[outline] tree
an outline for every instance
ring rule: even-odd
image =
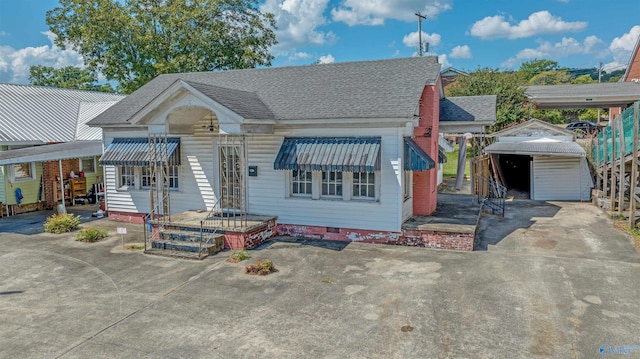
[[[553,85],[566,84],[571,82],[571,76],[567,71],[563,70],[558,71],[556,70],[551,70],[547,71],[544,71],[537,74],[530,78],[527,82],[528,85]]]
[[[56,44],[63,49],[69,46],[82,55],[89,70],[103,73],[108,80],[117,80],[125,93],[132,92],[159,74],[168,73],[250,68],[262,65],[269,66],[273,57],[268,51],[270,47],[276,44],[274,15],[260,12],[257,0],[60,0],[60,6],[47,12],[46,20],[51,31],[57,35]]]
[[[573,84],[587,84],[597,82],[588,74],[584,74],[586,75],[582,75],[575,78],[570,82]]]
[[[518,71],[523,77],[524,81],[528,81],[535,76],[543,72],[550,71],[558,69],[558,62],[550,60],[542,59],[532,59],[534,60],[523,62]]]
[[[501,72],[496,69],[486,68],[480,68],[476,71],[471,73],[467,76],[461,76],[457,77],[456,81],[447,86],[446,91],[447,96],[466,96],[489,95],[497,95],[496,122],[495,129],[501,129],[528,117],[528,111],[526,104],[525,89],[518,73],[512,72]]]
[[[57,69],[52,67],[37,65],[30,67],[30,71],[29,80],[32,85],[62,88],[106,92],[115,92],[110,84],[97,84],[97,78],[92,71],[85,69],[81,69],[73,66],[69,66]]]

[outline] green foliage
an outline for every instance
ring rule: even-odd
[[[44,231],[48,233],[55,233],[57,234],[74,231],[79,228],[80,220],[80,216],[75,216],[69,213],[67,214],[55,214],[47,218],[44,224]]]
[[[97,85],[97,78],[94,72],[85,69],[81,69],[73,66],[69,66],[57,69],[53,67],[37,65],[30,67],[30,71],[29,80],[32,85],[52,87],[68,89],[73,89],[104,92],[115,92],[110,84]]]
[[[552,85],[567,84],[571,82],[571,76],[567,71],[563,70],[560,71],[554,70],[540,72],[529,79],[527,83],[529,85]]]
[[[245,268],[245,272],[248,274],[266,275],[272,273],[276,271],[276,269],[272,261],[273,260],[266,259],[264,260],[257,260],[254,265],[250,265]]]
[[[121,92],[130,93],[160,74],[169,73],[250,68],[270,65],[273,58],[268,51],[276,43],[275,32],[275,20],[273,14],[260,12],[258,0],[60,0],[60,6],[48,11],[45,17],[50,30],[57,35],[56,44],[63,49],[69,46],[82,55],[89,70],[102,72],[108,80],[119,81]]]
[[[597,82],[588,74],[584,74],[586,75],[582,75],[575,78],[570,82],[573,84],[587,84]]]
[[[556,70],[558,69],[558,62],[550,60],[542,59],[532,59],[534,60],[523,62],[517,72],[523,77],[524,81],[528,81],[541,73]]]
[[[241,250],[243,251],[234,251],[230,258],[228,260],[229,262],[236,263],[252,258],[246,250]]]
[[[78,241],[91,242],[95,242],[105,238],[108,236],[108,232],[106,229],[92,228],[87,228],[79,231],[76,236],[76,240]]]
[[[525,105],[526,101],[524,84],[518,74],[514,72],[501,72],[496,69],[484,68],[480,68],[466,76],[459,76],[456,81],[447,87],[446,92],[447,96],[466,96],[489,95],[497,95],[497,115],[496,125],[494,129],[499,130],[528,116],[528,111]]]

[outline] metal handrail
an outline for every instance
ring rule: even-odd
[[[482,197],[482,202],[483,206],[488,207],[492,212],[492,214],[497,215],[504,217],[505,211],[505,204],[507,188],[502,185],[496,181],[490,178],[482,176],[479,176],[480,184],[483,188],[486,183],[487,187],[486,195],[483,191],[479,191],[479,196]]]
[[[221,208],[219,206],[220,202],[220,198],[218,198],[208,213],[200,222],[200,236],[199,251],[198,255],[201,256],[203,244],[207,244],[214,236],[218,230],[218,226],[215,221],[217,211],[222,214]],[[204,236],[204,232],[205,224],[207,228],[214,228],[213,232],[208,232],[209,234],[208,238],[205,241]],[[220,224],[224,223],[221,215],[219,219]]]

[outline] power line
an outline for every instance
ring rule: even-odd
[[[421,36],[422,31],[421,30],[421,24],[422,20],[426,20],[426,16],[421,14],[420,12],[416,12],[415,14],[418,18],[418,35],[419,39],[418,50],[418,54],[419,56],[423,56],[423,46]]]

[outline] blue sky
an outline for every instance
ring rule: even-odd
[[[416,10],[428,16],[422,24],[423,41],[428,41],[430,54],[438,55],[444,67],[451,66],[461,70],[473,71],[479,67],[515,69],[524,61],[535,59],[552,59],[567,67],[597,67],[600,61],[608,71],[626,66],[640,32],[640,0],[618,0],[611,2],[588,0],[465,0],[260,0],[261,8],[275,14],[278,24],[277,36],[279,44],[272,49],[275,59],[272,66],[304,65],[316,62],[338,62],[416,56],[418,43]],[[57,6],[58,0],[0,0],[0,82],[27,83],[28,67],[37,64],[57,67],[82,64],[82,57],[70,50],[63,51],[52,44],[52,36],[45,22],[45,12]]]

